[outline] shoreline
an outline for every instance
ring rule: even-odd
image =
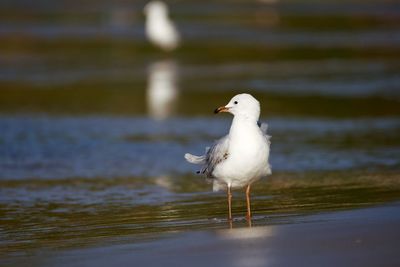
[[[240,226],[232,229],[214,230],[202,230],[175,234],[167,237],[139,244],[123,244],[92,248],[55,252],[51,252],[45,257],[39,255],[28,262],[33,266],[95,266],[126,265],[130,264],[141,265],[185,266],[183,265],[198,266],[297,266],[399,266],[398,249],[400,242],[400,232],[397,227],[400,223],[400,202],[395,202],[373,207],[335,212],[325,212],[313,215],[300,216],[294,223],[287,224],[244,227]],[[18,265],[24,266],[24,264],[18,261]],[[256,220],[253,225],[257,224]]]

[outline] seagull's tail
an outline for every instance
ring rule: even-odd
[[[184,156],[186,160],[190,163],[195,164],[203,164],[205,163],[205,159],[206,159],[205,155],[201,156],[196,156],[188,153],[187,152]]]

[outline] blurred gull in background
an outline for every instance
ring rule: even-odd
[[[179,46],[180,38],[179,34],[174,24],[168,16],[168,7],[164,2],[160,1],[151,1],[145,6],[144,11],[146,17],[145,30],[147,38],[156,46],[160,48],[165,51],[171,51],[175,49]]]
[[[147,100],[148,112],[151,117],[155,119],[161,120],[165,119],[170,116],[173,112],[176,105],[176,101],[178,97],[177,74],[178,70],[177,66],[174,61],[170,60],[160,60],[162,61],[157,61],[151,64],[148,71],[148,82],[146,94],[147,96]]]

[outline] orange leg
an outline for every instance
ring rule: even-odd
[[[231,202],[232,198],[231,187],[232,186],[228,185],[227,190],[228,206],[229,211],[229,215],[228,220],[231,221],[232,221],[232,213]]]
[[[251,210],[250,195],[250,184],[249,184],[246,189],[246,194],[247,210],[246,219],[249,220],[251,219]]]

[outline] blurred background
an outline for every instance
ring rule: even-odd
[[[15,0],[0,2],[0,228],[4,241],[0,245],[7,252],[23,251],[31,247],[43,246],[88,244],[94,238],[127,236],[145,232],[171,231],[169,222],[183,222],[175,230],[216,226],[203,218],[225,217],[224,196],[210,193],[211,187],[195,175],[196,167],[185,162],[182,155],[186,152],[201,154],[212,141],[228,132],[231,119],[229,115],[212,115],[214,108],[226,104],[235,93],[249,92],[261,102],[263,121],[268,122],[272,139],[271,162],[274,174],[269,180],[259,182],[259,191],[255,191],[255,213],[283,213],[347,207],[399,199],[400,137],[400,4],[396,1],[304,1],[300,0],[218,1],[169,1],[170,16],[180,34],[181,42],[175,50],[166,52],[146,40],[144,7],[147,2],[123,0],[37,1]],[[306,180],[319,186],[319,191],[304,190],[320,204],[309,207],[311,199],[300,194],[286,194],[282,201],[270,200],[273,195],[279,200],[280,189],[297,187]],[[331,184],[343,187],[349,183],[359,185],[358,191],[337,191]],[[238,201],[236,209],[241,213],[243,206]],[[185,211],[190,205],[192,213]]]

